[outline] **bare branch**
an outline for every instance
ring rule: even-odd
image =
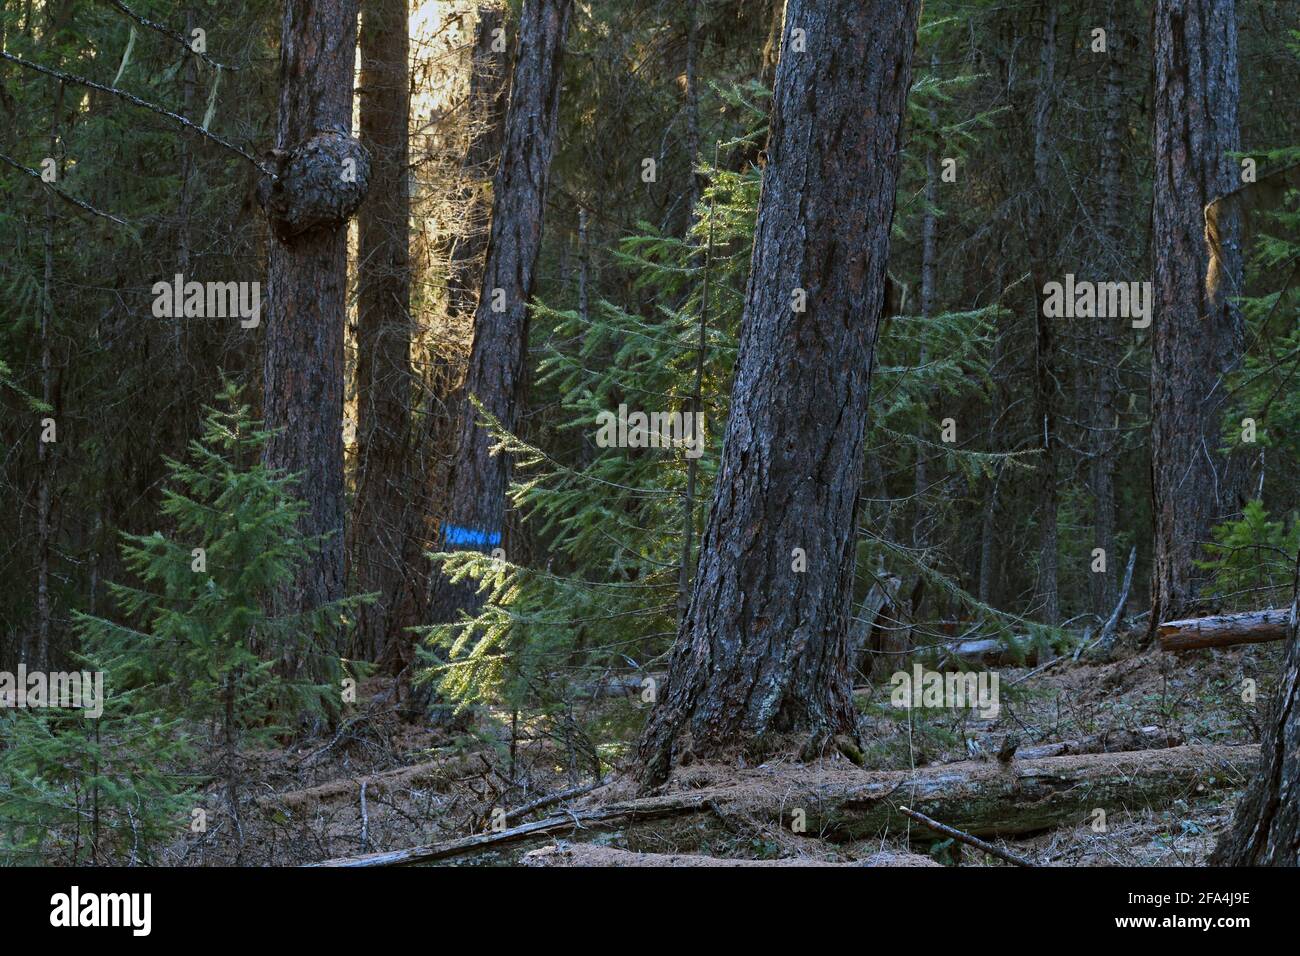
[[[901,805],[898,811],[934,831],[1008,862],[1021,867],[1037,868],[1039,864],[1000,848],[963,831],[939,822],[924,814]]]
[[[148,19],[136,13],[119,0],[100,0],[109,4],[140,24],[165,36],[179,43],[191,54],[198,57],[216,69],[230,71],[238,71],[238,67],[233,67],[214,60],[205,53],[201,53],[193,49],[190,42],[180,33],[171,29],[165,25]]]
[[[124,220],[100,210],[71,195],[43,180],[39,172],[16,161],[3,153],[0,153],[0,161],[32,177],[43,187],[51,191],[62,200],[96,216],[106,219],[118,225],[129,228],[129,224]]]
[[[267,176],[275,178],[275,173],[245,150],[214,134],[186,118],[117,88],[98,83],[79,76],[31,62],[0,49],[0,57],[21,66],[66,82],[79,85],[116,96],[132,104],[166,117],[207,138],[242,157]]]

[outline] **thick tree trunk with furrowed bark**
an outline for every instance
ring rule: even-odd
[[[672,653],[667,687],[639,745],[646,784],[667,777],[675,750],[720,751],[787,732],[809,735],[855,734],[848,639],[857,507],[873,350],[883,306],[902,124],[917,30],[918,0],[789,0],[772,109],[768,155],[722,459],[689,608]],[[791,569],[796,547],[806,555],[806,573]]]
[[[372,156],[370,198],[358,215],[357,318],[357,491],[350,523],[352,573],[358,591],[379,593],[379,599],[359,612],[361,652],[372,660],[402,628],[418,622],[399,619],[399,595],[407,568],[406,535],[415,525],[407,514],[412,483],[405,464],[410,439],[411,347],[408,156],[409,93],[407,0],[365,0],[362,11],[361,40],[360,139]]]
[[[525,382],[529,302],[534,286],[549,168],[554,149],[562,73],[563,43],[572,6],[571,0],[527,0],[521,13],[505,133],[493,194],[493,214],[464,393],[466,400],[449,481],[449,493],[440,537],[443,548],[475,547],[487,551],[507,546],[502,537],[509,475],[508,458],[489,454],[494,441],[467,400],[472,396],[508,430],[515,430]],[[480,603],[472,582],[453,583],[436,573],[429,607],[435,622],[453,621],[460,610],[475,610]]]
[[[1255,777],[1237,806],[1232,827],[1222,836],[1209,862],[1216,865],[1239,866],[1300,866],[1300,761],[1300,629],[1296,623],[1300,601],[1294,601],[1289,613],[1287,652],[1260,751],[1260,760]],[[1300,596],[1300,576],[1298,572],[1296,582]]]
[[[300,569],[295,584],[278,595],[277,602],[285,612],[306,611],[343,596],[343,356],[346,280],[346,222],[363,195],[369,171],[367,159],[350,137],[357,12],[356,0],[286,0],[282,22],[276,182],[264,183],[258,194],[273,227],[269,258],[264,361],[264,419],[275,434],[264,451],[267,465],[302,474],[297,493],[310,505],[300,527],[303,534],[328,536],[321,550]]]
[[[1222,377],[1240,364],[1243,345],[1243,322],[1230,297],[1240,293],[1242,263],[1237,215],[1225,208],[1217,224],[1223,252],[1216,275],[1208,282],[1205,205],[1240,184],[1233,159],[1226,154],[1240,148],[1235,0],[1157,0],[1155,15],[1154,299],[1151,380],[1151,456],[1154,534],[1151,629],[1164,620],[1185,616],[1194,608],[1199,574],[1194,564],[1211,526],[1238,511],[1236,470],[1219,454],[1221,420],[1227,389]]]

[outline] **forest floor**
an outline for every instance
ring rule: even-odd
[[[662,793],[726,787],[733,809],[611,827],[583,828],[576,817],[572,831],[457,856],[445,862],[461,865],[735,865],[741,861],[874,865],[1007,865],[981,852],[953,844],[915,823],[857,842],[796,835],[763,813],[746,814],[733,797],[754,785],[756,802],[772,781],[797,765],[801,784],[838,784],[871,771],[996,762],[999,749],[1014,734],[1021,749],[1109,733],[1157,728],[1162,738],[1191,745],[1254,744],[1258,741],[1272,675],[1281,663],[1280,643],[1178,654],[1120,648],[1110,663],[1064,660],[1045,669],[999,668],[1002,704],[995,719],[983,719],[973,710],[894,709],[888,682],[862,685],[854,692],[861,714],[862,767],[837,754],[803,765],[793,756],[756,767],[695,764],[680,769]],[[541,727],[517,726],[512,760],[509,715],[480,711],[469,730],[452,733],[407,722],[386,699],[391,683],[375,678],[363,684],[360,703],[338,732],[286,748],[242,753],[239,822],[228,813],[224,785],[214,782],[203,795],[210,826],[169,848],[165,862],[175,865],[294,865],[433,844],[518,825],[543,815],[576,814],[634,796],[630,783],[615,770],[600,788],[523,813],[508,813],[550,795],[596,783],[573,747]],[[1054,866],[1201,865],[1230,817],[1240,787],[1197,795],[1198,786],[1157,805],[1112,805],[1102,829],[1083,814],[1072,824],[990,841],[1037,864]],[[641,716],[633,693],[589,701],[582,719],[628,729],[623,743],[600,748],[606,766],[628,762]],[[1242,701],[1243,681],[1250,676],[1262,690],[1254,705]]]

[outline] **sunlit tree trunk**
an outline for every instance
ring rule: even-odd
[[[360,611],[361,647],[368,659],[378,655],[403,623],[397,617],[408,552],[404,540],[412,526],[406,513],[413,495],[406,465],[410,439],[411,349],[408,146],[409,109],[408,22],[407,0],[364,0],[361,17],[360,139],[372,158],[370,196],[358,215],[357,314],[357,490],[349,531],[356,589],[380,594],[377,602]]]
[[[510,431],[515,429],[524,394],[528,332],[528,308],[535,284],[537,256],[540,250],[547,183],[555,142],[562,74],[563,47],[572,0],[526,0],[518,27],[518,41],[502,149],[494,185],[492,219],[481,289],[475,312],[474,336],[464,390],[465,397],[473,396]],[[506,455],[490,456],[493,440],[472,405],[462,409],[463,418],[449,482],[450,491],[444,513],[442,545],[454,549],[467,546],[490,550],[510,547],[503,537],[510,467]],[[480,604],[472,583],[453,584],[440,572],[434,580],[430,611],[434,621],[453,621],[460,610],[475,610]]]

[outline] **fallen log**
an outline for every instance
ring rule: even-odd
[[[363,786],[368,787],[371,795],[424,786],[435,787],[465,772],[469,765],[469,759],[460,755],[411,765],[356,778],[341,778],[308,788],[271,794],[256,798],[255,804],[262,810],[294,810],[328,803],[354,799]]]
[[[527,852],[520,861],[523,866],[536,867],[778,867],[936,867],[941,865],[929,857],[911,853],[878,852],[861,861],[829,861],[805,857],[770,859],[737,859],[688,854],[645,853],[591,844],[562,842],[558,844]]]
[[[482,833],[438,844],[325,861],[308,866],[362,867],[402,866],[434,862],[476,852],[501,849],[516,843],[550,836],[577,828],[608,829],[610,824],[620,825],[643,820],[653,820],[680,814],[697,813],[707,809],[708,795],[702,793],[697,799],[636,801],[612,804],[602,808],[550,817],[497,832]]]
[[[897,808],[901,803],[975,836],[1013,836],[1086,821],[1097,807],[1110,812],[1167,806],[1178,799],[1241,785],[1256,763],[1259,747],[1221,745],[1051,757],[1002,763],[973,761],[898,771],[863,771],[846,763],[765,766],[749,770],[714,768],[727,782],[708,785],[709,767],[691,766],[686,790],[604,804],[497,832],[479,834],[436,845],[328,861],[315,865],[356,867],[404,865],[437,861],[479,851],[492,851],[539,838],[614,829],[626,830],[630,845],[636,843],[635,830],[643,824],[655,823],[654,844],[662,850],[676,837],[657,828],[666,818],[722,812],[781,827],[793,833],[842,842],[879,837],[890,830],[905,829],[909,821]],[[699,827],[681,833],[682,848],[699,846]]]
[[[1174,747],[1181,745],[1184,741],[1174,734],[1153,725],[1132,730],[1124,729],[1108,731],[1075,739],[1053,742],[1020,749],[1015,753],[1015,759],[1023,760],[1072,754],[1110,753]]]
[[[790,807],[807,806],[806,832],[841,841],[873,838],[908,824],[897,808],[900,803],[976,836],[1015,836],[1087,821],[1096,807],[1114,811],[1167,806],[1178,799],[1241,785],[1257,762],[1258,747],[1217,745],[1123,752],[1058,756],[1009,762],[974,761],[901,771],[862,773],[831,786],[812,779],[803,795],[788,773],[774,779],[766,800],[785,808],[785,826],[789,826]]]
[[[1178,651],[1211,647],[1224,647],[1248,643],[1261,643],[1283,640],[1287,634],[1290,612],[1288,608],[1267,610],[1180,620],[1162,623],[1157,627],[1157,635],[1162,649],[1166,651]]]

